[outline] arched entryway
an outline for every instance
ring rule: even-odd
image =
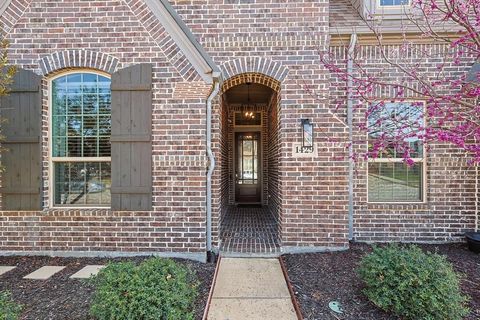
[[[220,186],[221,184],[219,245],[221,253],[276,253],[280,252],[281,195],[279,181],[279,120],[278,113],[280,105],[280,82],[268,76],[258,73],[243,73],[225,80],[222,89],[220,113]]]

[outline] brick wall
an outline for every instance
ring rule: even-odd
[[[43,196],[45,209],[41,212],[0,212],[0,245],[3,250],[44,250],[188,252],[197,253],[205,251],[205,126],[205,101],[211,87],[204,83],[164,29],[141,0],[80,1],[15,0],[0,19],[4,34],[11,43],[9,54],[12,63],[44,75],[43,88]],[[281,2],[270,0],[230,2],[221,0],[176,0],[171,2],[202,45],[221,68],[226,80],[248,73],[259,74],[258,82],[274,80],[279,102],[268,114],[269,154],[278,156],[265,157],[268,180],[264,192],[270,194],[269,204],[278,208],[282,243],[285,249],[322,247],[343,248],[348,247],[346,126],[341,122],[345,115],[344,84],[326,71],[320,62],[318,52],[328,49],[329,23],[328,0],[300,0]],[[113,212],[109,210],[52,210],[47,207],[51,193],[49,189],[48,78],[65,68],[80,67],[104,69],[109,72],[142,62],[153,63],[153,210],[149,212]],[[365,164],[358,167],[355,183],[355,236],[360,241],[393,240],[431,241],[457,239],[462,231],[473,227],[472,169],[460,159],[458,151],[446,145],[433,145],[428,162],[428,200],[427,204],[393,205],[366,204]],[[222,179],[228,170],[225,166],[228,155],[226,142],[228,117],[219,97],[213,104],[213,146],[217,162],[213,178],[213,241],[217,245],[219,220],[229,186]],[[300,121],[303,117],[310,119],[313,125],[318,153],[310,157],[295,157],[293,149],[301,140]],[[370,46],[364,46],[361,57],[371,68],[380,66],[379,54]],[[344,65],[345,48],[336,46],[338,63]],[[71,55],[84,57],[68,64],[64,60]],[[355,122],[364,121],[358,110]],[[361,140],[362,133],[356,132],[356,140]],[[340,97],[340,110],[334,107]]]
[[[275,93],[272,97],[268,107],[267,119],[268,125],[268,135],[267,150],[268,174],[267,180],[268,188],[268,207],[272,216],[274,216],[278,225],[278,235],[281,243],[282,237],[282,227],[284,224],[282,220],[283,217],[281,205],[282,201],[282,190],[279,166],[279,120],[278,116],[280,104],[280,93]]]
[[[347,189],[345,148],[326,143],[321,155],[307,159],[292,158],[294,144],[301,142],[300,118],[310,118],[315,126],[317,143],[330,134],[340,140],[345,140],[346,132],[342,124],[335,120],[328,111],[328,74],[319,61],[318,51],[327,49],[328,23],[328,1],[290,1],[281,3],[273,0],[266,0],[229,3],[221,0],[172,1],[177,11],[216,63],[222,67],[226,79],[247,72],[255,72],[268,75],[281,83],[281,104],[279,108],[279,166],[282,200],[283,243],[284,247],[347,247]],[[313,98],[303,86],[316,90],[320,98]]]
[[[474,229],[475,197],[475,169],[467,164],[467,160],[461,150],[447,144],[433,143],[428,146],[426,158],[426,203],[384,204],[367,202],[367,162],[360,160],[355,169],[354,194],[354,240],[368,242],[383,241],[426,242],[462,241],[464,231]],[[357,52],[357,58],[365,69],[377,74],[384,72],[384,79],[392,81],[404,81],[401,72],[390,66],[383,60],[377,47],[373,45],[361,45]],[[459,66],[440,58],[434,62],[421,61],[418,57],[410,57],[408,63],[419,63],[418,71],[434,77],[435,64],[445,62],[448,76],[457,77],[468,70],[474,59],[465,56]],[[340,117],[346,118],[346,84],[333,74],[330,83],[331,90],[330,103]],[[367,148],[366,133],[358,128],[365,120],[365,106],[354,108],[354,145],[356,154],[364,154]],[[420,44],[414,48],[420,52],[427,52],[432,56],[442,57],[448,48],[442,45]],[[346,47],[339,46],[329,49],[334,55],[338,65],[346,68]],[[387,90],[376,90],[374,97],[394,97],[395,92]],[[387,49],[388,54],[393,55],[400,47],[391,44]],[[414,95],[408,97],[415,100]]]
[[[210,86],[202,82],[192,67],[142,1],[79,1],[13,0],[11,5],[0,19],[3,31],[10,43],[9,58],[12,63],[44,75],[43,88],[43,196],[45,209],[41,212],[0,212],[0,246],[2,250],[48,251],[53,250],[139,252],[182,252],[198,255],[205,251],[205,105]],[[153,211],[149,212],[113,212],[109,210],[55,210],[47,208],[50,196],[49,183],[48,98],[49,94],[48,81],[50,76],[68,68],[93,68],[112,72],[130,65],[145,62],[153,64]]]
[[[204,250],[205,234],[205,100],[209,87],[204,84],[160,24],[153,16],[143,2],[138,0],[87,1],[73,0],[55,2],[43,0],[14,0],[0,20],[11,43],[10,56],[12,62],[28,69],[44,74],[43,153],[44,204],[48,203],[51,192],[49,188],[48,111],[48,77],[56,71],[57,53],[82,50],[104,54],[115,59],[114,69],[118,70],[131,64],[149,62],[154,64],[153,166],[153,211],[145,214],[160,218],[162,225],[149,231],[151,239],[162,238],[166,246],[160,250],[197,252]],[[283,3],[266,0],[244,3],[227,3],[221,0],[187,1],[171,1],[184,20],[224,73],[226,79],[242,73],[251,72],[267,75],[281,84],[281,103],[278,107],[278,172],[282,211],[282,234],[285,247],[312,246],[345,247],[347,243],[346,192],[346,165],[344,148],[327,145],[318,156],[307,159],[292,158],[294,144],[301,141],[300,118],[310,118],[318,131],[345,140],[345,131],[341,124],[334,121],[328,111],[328,75],[319,62],[317,51],[327,48],[328,24],[328,1],[290,1]],[[56,221],[58,215],[81,220],[86,226],[89,217],[95,217],[97,210],[51,210],[47,208],[41,213],[24,213],[24,219],[40,216]],[[21,250],[42,250],[57,249],[57,236],[72,233],[56,223],[47,231],[43,225],[38,228],[40,239],[50,239],[41,246],[26,246]],[[213,228],[214,244],[218,235],[218,221],[220,213],[221,177],[218,162],[213,181]],[[220,143],[221,103],[214,103],[213,133],[215,156],[222,160]],[[133,242],[145,236],[140,229],[143,214],[131,212],[128,220],[132,227],[129,234]],[[102,217],[108,223],[117,223],[120,213],[103,210]],[[13,213],[2,212],[2,226],[10,227]],[[110,250],[99,240],[99,246],[84,245],[85,250]],[[310,96],[304,86],[314,89],[321,99]],[[26,238],[30,234],[27,227],[19,236]],[[42,65],[42,61],[51,61],[51,70]],[[88,64],[75,63],[73,67],[92,67]],[[155,240],[151,240],[149,249],[156,251]],[[87,236],[80,236],[84,244],[90,243]],[[122,231],[120,227],[112,231],[119,235]],[[6,250],[14,248],[4,244]]]

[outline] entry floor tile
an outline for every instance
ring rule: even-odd
[[[229,206],[225,213],[221,223],[220,234],[220,252],[247,253],[278,253],[280,250],[280,244],[278,236],[278,226],[273,215],[266,206],[260,207],[253,206],[247,207]]]
[[[15,266],[0,266],[0,276],[16,268]]]
[[[83,268],[71,276],[70,278],[75,279],[86,279],[97,274],[101,269],[105,267],[106,266],[100,265],[88,265]]]
[[[24,277],[24,279],[25,279],[46,280],[55,274],[59,272],[65,268],[65,266],[44,266],[31,273]]]
[[[296,320],[297,317],[290,298],[283,298],[279,299],[213,299],[210,306],[208,320],[280,320]]]

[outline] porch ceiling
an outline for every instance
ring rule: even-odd
[[[226,101],[230,104],[237,104],[246,103],[248,99],[248,94],[250,97],[250,102],[255,103],[268,103],[274,91],[270,88],[266,86],[259,84],[254,83],[250,85],[244,84],[235,86],[225,92]]]

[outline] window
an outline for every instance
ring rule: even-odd
[[[389,7],[402,6],[409,5],[410,1],[411,0],[378,0],[379,6],[382,7]]]
[[[423,130],[424,122],[424,109],[422,103],[401,103],[371,104],[368,121],[368,136],[369,152],[379,149],[377,156],[369,159],[368,168],[368,202],[422,202],[424,198],[424,146],[419,137],[419,130]],[[407,164],[404,160],[404,153],[408,150],[414,164]],[[397,143],[400,139],[404,143]],[[384,147],[378,148],[379,144]]]
[[[53,206],[83,207],[94,206],[110,206],[111,171],[110,167],[111,157],[110,139],[111,131],[111,102],[110,79],[102,75],[94,73],[84,72],[80,73],[72,73],[52,79],[51,88],[52,105],[51,112],[51,132],[52,140],[51,153],[53,184]]]

